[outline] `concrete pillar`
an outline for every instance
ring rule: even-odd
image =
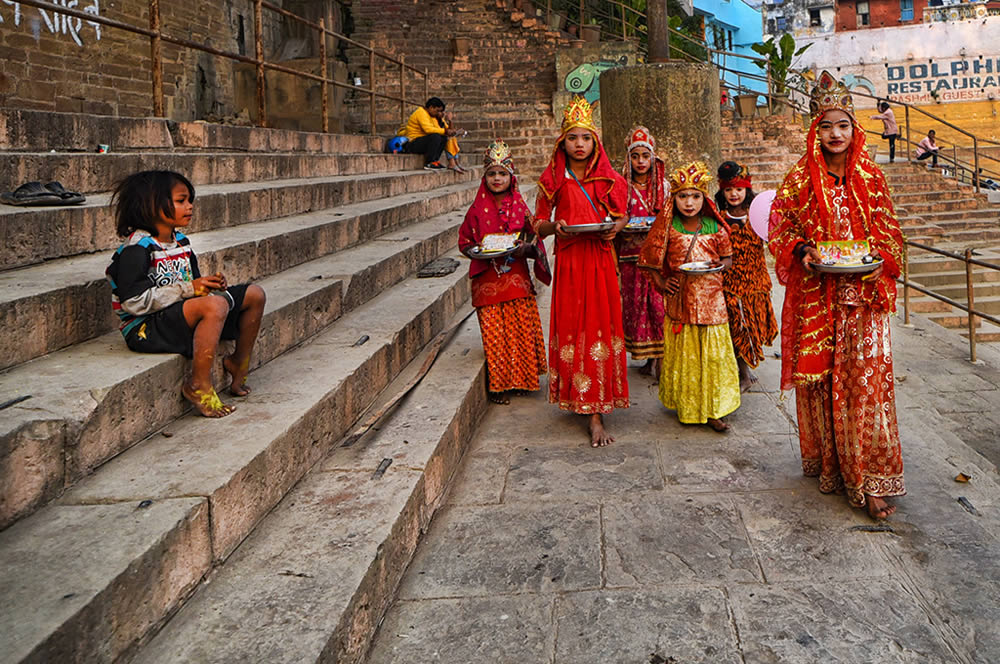
[[[621,166],[625,157],[625,141],[632,126],[639,124],[647,126],[657,140],[657,151],[671,170],[690,160],[703,160],[714,173],[721,160],[720,128],[721,124],[719,72],[710,64],[673,61],[609,69],[601,74],[602,138],[607,151],[616,168]]]

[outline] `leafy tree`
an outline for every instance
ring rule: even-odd
[[[785,94],[789,86],[793,87],[797,86],[801,79],[800,75],[792,71],[793,60],[807,50],[813,44],[809,43],[796,50],[795,40],[790,33],[784,33],[776,43],[773,36],[763,43],[753,44],[751,48],[766,59],[767,63],[755,62],[756,65],[766,72],[770,64],[770,74],[775,94]]]

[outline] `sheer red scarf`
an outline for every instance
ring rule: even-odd
[[[593,203],[603,209],[607,215],[616,218],[626,215],[627,194],[621,175],[615,171],[608,158],[598,135],[593,130],[595,148],[580,184],[593,183],[597,195]],[[559,137],[549,162],[538,181],[540,193],[549,204],[542,209],[552,210],[555,206],[555,197],[560,188],[569,182],[575,186],[571,178],[566,177],[568,159],[562,144],[569,129]]]
[[[516,176],[511,175],[511,185],[502,201],[497,205],[493,194],[487,186],[484,174],[474,201],[467,212],[459,231],[459,248],[464,251],[473,246],[479,245],[485,236],[492,233],[519,233],[526,230],[532,232],[532,215],[519,190]],[[535,261],[534,270],[536,277],[546,285],[552,283],[544,243],[533,239],[541,258]],[[489,262],[482,260],[472,260],[470,266],[470,277],[474,278],[489,268]]]
[[[664,208],[668,194],[664,185],[666,168],[664,161],[658,157],[654,156],[652,165],[650,169],[649,178],[643,197],[646,207],[656,215]],[[636,189],[633,184],[631,162],[628,154],[621,173],[628,185],[626,196],[627,205],[631,201],[632,191]]]

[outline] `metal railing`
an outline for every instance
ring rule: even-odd
[[[266,71],[271,70],[320,83],[322,100],[320,108],[322,131],[329,132],[328,85],[354,90],[370,97],[370,126],[372,135],[376,134],[375,98],[399,101],[401,117],[405,121],[406,104],[421,105],[426,101],[429,86],[428,72],[406,64],[403,57],[396,58],[331,30],[326,27],[323,19],[313,22],[264,0],[253,0],[255,56],[251,57],[214,48],[194,41],[165,34],[162,30],[160,11],[160,0],[149,0],[149,29],[140,27],[42,0],[19,0],[20,4],[50,11],[149,38],[151,55],[152,113],[153,117],[164,117],[163,72],[162,44],[165,43],[256,66],[256,94],[259,126],[267,127]],[[263,13],[265,9],[297,22],[317,32],[319,39],[319,74],[299,70],[264,59],[263,28]],[[368,52],[370,74],[369,86],[365,88],[329,77],[329,61],[327,44],[330,37]],[[399,67],[399,95],[383,93],[376,89],[376,57]],[[405,73],[408,69],[423,78],[424,98],[419,100],[405,98]]]
[[[911,309],[910,302],[910,288],[967,313],[967,319],[970,355],[970,361],[974,363],[977,359],[976,346],[977,342],[976,337],[977,317],[1000,326],[1000,318],[975,309],[973,266],[978,266],[1000,272],[1000,265],[973,258],[974,250],[968,247],[962,254],[940,249],[912,241],[906,241],[904,245],[903,273],[899,281],[904,287],[904,323],[909,326]],[[966,278],[966,305],[911,281],[910,276],[909,247],[911,247],[963,262],[965,266]]]

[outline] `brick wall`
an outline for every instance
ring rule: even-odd
[[[836,31],[850,31],[859,29],[889,27],[901,25],[910,25],[922,22],[924,8],[928,6],[927,0],[913,0],[913,19],[908,21],[901,21],[901,5],[900,0],[869,0],[869,25],[859,27],[857,21],[856,0],[837,3],[836,14]]]
[[[4,0],[0,5],[0,105],[58,111],[127,116],[149,116],[152,111],[149,38]],[[220,116],[236,112],[234,97],[234,61],[200,52],[163,43],[163,73],[166,116],[178,120],[198,119],[210,114]],[[166,34],[199,42],[224,51],[254,55],[253,0],[171,0],[160,3],[162,31]],[[148,0],[80,0],[74,8],[140,27],[149,27]],[[265,57],[271,58],[287,49],[289,30],[280,16],[264,10]],[[312,55],[299,49],[294,55]],[[68,0],[54,0],[62,5]]]
[[[404,56],[407,63],[430,72],[429,94],[441,97],[460,114],[475,113],[493,118],[515,119],[536,113],[551,113],[552,96],[556,86],[555,52],[567,42],[560,33],[547,30],[535,19],[508,8],[502,0],[419,0],[354,0],[351,11],[355,28],[352,37],[364,43],[373,43],[376,49],[398,56]],[[399,67],[378,59],[376,64],[377,90],[398,95]],[[380,132],[392,132],[400,123],[399,103],[382,101],[377,103]],[[349,50],[349,70],[367,85],[369,80],[367,54],[359,49]],[[369,124],[367,96],[352,94],[354,127],[365,128]],[[404,83],[408,98],[422,102],[425,98],[423,79],[407,72]],[[468,40],[468,55],[455,55],[454,39]],[[408,103],[402,112],[408,115],[413,106]]]

